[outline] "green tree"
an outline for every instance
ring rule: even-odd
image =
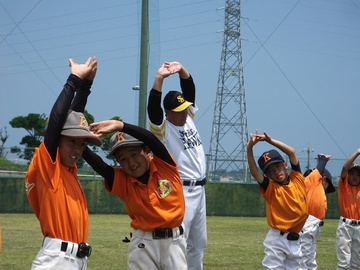
[[[94,116],[92,115],[85,109],[84,111],[84,115],[89,125],[92,123],[94,123]]]
[[[5,125],[4,129],[0,129],[0,139],[1,143],[0,148],[0,157],[5,157],[7,153],[5,153],[5,147],[4,145],[7,140],[9,136]]]
[[[30,113],[26,116],[19,116],[12,119],[9,123],[13,128],[22,128],[26,130],[28,134],[22,138],[20,144],[26,146],[22,152],[20,148],[16,148],[19,157],[30,161],[34,152],[34,148],[39,146],[39,145],[43,139],[44,133],[44,129],[46,124],[47,118],[45,114]]]

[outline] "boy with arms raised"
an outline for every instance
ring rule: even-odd
[[[90,132],[88,125],[83,113],[87,97],[90,93],[90,89],[97,70],[97,59],[89,57],[85,64],[78,64],[69,58],[71,72],[63,89],[52,108],[45,131],[44,141],[36,148],[25,178],[26,191],[29,202],[35,214],[39,221],[44,238],[41,249],[32,264],[32,270],[58,269],[83,270],[87,269],[87,258],[91,253],[91,247],[86,243],[88,238],[89,222],[87,203],[77,172],[76,162],[80,159],[84,150],[88,144],[101,145],[101,140]]]
[[[330,172],[325,167],[328,161],[331,157],[331,155],[318,154],[318,162],[317,167],[313,169],[309,169],[304,173],[306,189],[308,210],[309,215],[302,230],[302,253],[305,258],[305,263],[308,270],[312,270],[319,269],[316,260],[316,241],[321,231],[321,228],[324,224],[324,220],[327,209],[327,200],[326,193],[330,193],[335,192],[335,188],[332,183],[332,178]]]
[[[250,134],[250,139],[247,144],[247,154],[248,162],[251,174],[260,185],[260,191],[265,199],[266,203],[267,224],[271,227],[263,243],[265,247],[265,256],[262,263],[266,269],[305,269],[304,260],[301,253],[300,234],[302,228],[308,216],[307,212],[306,195],[304,177],[301,173],[300,167],[297,155],[293,148],[277,140],[273,139],[266,133],[260,135],[257,130],[255,134]],[[291,164],[291,170],[289,174],[287,172],[288,165],[276,150],[265,151],[257,161],[262,171],[261,173],[258,169],[253,154],[253,146],[260,141],[264,141],[278,148],[288,156]]]
[[[360,166],[356,163],[354,163],[355,159],[360,155],[360,147],[347,159],[342,168],[338,185],[338,203],[341,215],[336,233],[336,248],[338,263],[337,270],[344,269],[360,269],[360,209]]]

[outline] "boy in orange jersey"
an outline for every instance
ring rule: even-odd
[[[90,129],[99,136],[117,131],[111,138],[110,143],[111,148],[109,156],[114,157],[122,168],[114,168],[108,165],[98,156],[88,149],[84,153],[84,158],[105,180],[105,187],[107,191],[117,196],[125,203],[127,212],[131,220],[132,236],[128,251],[128,269],[160,269],[164,270],[187,269],[186,254],[186,242],[184,234],[184,228],[182,224],[185,210],[185,203],[182,185],[176,163],[160,140],[148,130],[116,120],[109,120],[90,124]],[[151,151],[153,155],[149,156]]]
[[[91,253],[91,248],[87,243],[89,223],[86,198],[77,174],[76,162],[81,158],[83,151],[88,144],[101,145],[101,140],[90,132],[87,122],[83,114],[84,108],[84,101],[90,93],[90,89],[97,70],[97,59],[91,57],[83,64],[78,64],[69,58],[71,72],[63,89],[52,108],[45,131],[44,140],[36,150],[25,177],[26,192],[29,202],[35,214],[39,220],[44,239],[41,249],[32,264],[32,269],[40,270],[47,269],[59,269],[82,270],[87,268],[87,258]]]
[[[303,231],[301,245],[302,253],[305,258],[305,263],[308,269],[318,269],[316,258],[316,240],[320,232],[320,228],[324,225],[324,220],[327,209],[327,199],[325,193],[331,193],[336,191],[332,183],[331,175],[329,171],[324,168],[331,157],[331,155],[318,154],[318,166],[313,170],[309,169],[304,173],[306,188],[308,211],[309,215],[302,230]]]
[[[338,263],[337,269],[360,269],[360,200],[360,168],[358,164],[353,162],[360,154],[360,147],[347,159],[342,168],[338,185],[338,203],[341,215],[336,233],[336,247]]]
[[[265,199],[266,205],[267,223],[271,227],[263,243],[265,248],[265,256],[262,262],[263,266],[267,269],[306,269],[301,251],[300,239],[301,230],[304,225],[308,215],[307,211],[306,196],[304,177],[301,173],[300,167],[297,155],[293,148],[280,141],[273,139],[265,132],[261,136],[256,129],[256,134],[250,134],[250,139],[247,144],[247,154],[248,162],[251,174],[260,185],[260,191]],[[291,164],[291,170],[288,175],[287,170],[288,166],[278,151],[272,150],[264,152],[258,160],[262,172],[258,170],[254,156],[252,147],[260,141],[264,141],[278,148],[288,156]]]

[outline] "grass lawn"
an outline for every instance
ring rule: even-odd
[[[262,243],[269,228],[265,218],[233,217],[207,217],[208,229],[208,243],[204,261],[204,270],[239,269],[263,269],[261,263],[264,256]],[[40,248],[43,239],[37,219],[34,214],[0,214],[0,222],[2,237],[2,243],[0,257],[0,269],[9,270],[19,270],[30,269],[32,262]],[[129,237],[130,229],[130,220],[128,216],[122,215],[90,215],[90,233],[88,241],[93,246],[93,252],[89,260],[88,269],[101,270],[126,269],[127,261],[127,250],[128,244],[121,241],[125,236]],[[325,224],[317,241],[317,258],[319,269],[335,269],[337,261],[335,247],[337,220],[325,220]]]

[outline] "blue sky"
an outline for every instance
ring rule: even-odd
[[[343,160],[360,147],[359,139],[360,129],[359,121],[360,79],[360,0],[249,0],[241,2],[241,33],[247,119],[249,133],[259,130],[294,147],[301,158],[306,156],[305,148],[313,148],[313,156],[321,152]],[[67,59],[72,56],[77,62],[84,62],[88,56],[97,56],[99,63],[98,72],[93,85],[87,108],[97,122],[118,115],[126,122],[137,124],[138,116],[138,93],[131,88],[139,84],[140,18],[141,2],[129,0],[85,1],[20,1],[0,1],[0,79],[2,83],[0,106],[0,128],[6,126],[10,137],[6,143],[6,147],[18,145],[22,137],[26,135],[24,130],[12,129],[8,123],[14,117],[31,113],[44,113],[48,115],[54,102],[69,74]],[[151,40],[148,90],[150,90],[158,66],[164,61],[180,61],[192,73],[197,89],[197,102],[200,109],[197,116],[197,125],[207,153],[209,148],[215,98],[223,37],[225,1],[215,0],[200,1],[194,0],[177,1],[150,1],[150,32]],[[178,77],[173,76],[165,80],[163,91],[179,89]],[[257,155],[269,148],[265,143],[254,149]]]

